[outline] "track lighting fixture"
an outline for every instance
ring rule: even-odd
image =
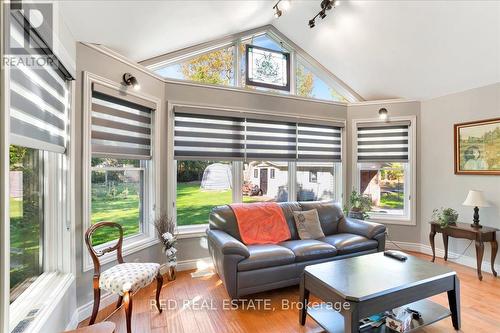
[[[311,28],[315,27],[315,20],[318,16],[322,19],[323,19],[328,15],[325,13],[335,7],[338,3],[338,1],[336,0],[322,0],[320,4],[321,9],[308,23],[309,27]]]
[[[136,77],[129,73],[124,73],[123,76],[123,80],[125,85],[127,86],[131,86],[134,90],[138,90],[140,89],[140,85]]]
[[[273,6],[274,12],[275,10],[274,14],[275,18],[280,18],[283,13],[283,11],[287,11],[290,6],[290,1],[288,0],[278,0],[278,2]],[[280,7],[279,7],[281,4],[281,10]]]
[[[388,112],[386,108],[380,108],[378,112],[379,114],[379,118],[384,121],[388,119]]]

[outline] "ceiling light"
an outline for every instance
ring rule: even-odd
[[[324,10],[322,10],[321,12],[320,10],[319,16],[322,20],[323,19],[327,16]]]
[[[279,18],[282,14],[282,12],[279,8],[277,4],[276,5],[274,8],[275,8],[275,12],[274,14],[275,18]]]
[[[315,20],[314,19],[310,19],[308,24],[310,28],[314,28],[315,24]]]
[[[381,108],[381,110],[380,108],[378,112],[379,114],[379,118],[382,120],[387,120],[388,118],[388,112],[386,108]]]
[[[139,90],[140,89],[140,85],[136,77],[129,73],[125,73],[124,75],[123,73],[123,80],[125,84],[125,85],[130,86],[135,90]]]

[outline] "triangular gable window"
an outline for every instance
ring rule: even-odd
[[[238,87],[253,90],[270,92],[280,94],[287,94],[316,99],[344,102],[351,102],[360,100],[356,94],[346,86],[298,47],[283,36],[277,31],[271,27],[258,32],[243,32],[235,35],[233,40],[226,38],[186,49],[185,53],[175,52],[144,61],[147,66],[158,74],[169,79],[185,80],[199,83]],[[288,79],[291,83],[289,91],[256,86],[246,85],[246,45],[251,45],[277,51],[290,53],[290,75]],[[214,45],[212,49],[207,44]]]

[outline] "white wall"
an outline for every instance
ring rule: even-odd
[[[492,207],[480,209],[480,217],[482,225],[500,228],[500,176],[454,175],[454,141],[453,125],[457,123],[500,117],[500,83],[429,100],[421,103],[421,135],[420,139],[421,153],[421,193],[420,197],[421,217],[421,233],[420,237],[423,244],[429,244],[428,237],[430,230],[429,223],[433,208],[448,207],[456,209],[459,213],[459,220],[465,222],[471,222],[473,212],[471,207],[465,207],[461,205],[470,189],[483,190]],[[470,241],[450,239],[449,250],[461,254]],[[470,257],[470,261],[475,262],[474,243],[465,255]],[[484,261],[490,261],[490,247],[486,244]],[[436,247],[443,249],[441,237],[436,237]],[[500,264],[500,260],[498,256],[496,262]]]

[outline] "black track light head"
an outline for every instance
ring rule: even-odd
[[[323,10],[319,12],[319,16],[322,20],[323,19],[327,16],[325,10]]]
[[[314,28],[315,26],[315,21],[314,19],[310,19],[308,24],[310,28]]]

